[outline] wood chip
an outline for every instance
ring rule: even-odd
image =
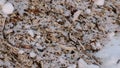
[[[64,45],[59,44],[61,45],[59,45],[62,49],[69,50],[71,51],[76,49],[76,47],[68,47]]]

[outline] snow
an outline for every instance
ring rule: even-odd
[[[111,38],[108,39],[110,39],[105,46],[105,47],[102,48],[99,52],[95,53],[95,56],[99,58],[100,58],[100,59],[102,63],[101,68],[120,68],[120,62],[119,64],[120,54],[120,36],[119,35],[115,36],[115,35],[113,32],[107,35]]]
[[[66,16],[70,16],[71,14],[72,13],[68,10],[64,12],[65,17]]]
[[[88,14],[92,13],[91,12],[91,9],[86,9],[85,13],[86,12]]]
[[[82,59],[81,58],[78,62],[78,67],[81,68],[86,68],[87,63]]]
[[[13,13],[14,9],[13,5],[10,3],[9,2],[5,3],[2,7],[2,12],[5,14],[9,14]]]
[[[104,5],[104,1],[106,0],[94,0],[94,4],[99,5]]]
[[[34,31],[32,30],[28,30],[28,33],[32,36],[30,37],[34,37]]]
[[[111,40],[115,34],[116,33],[112,32],[108,34],[108,36]]]
[[[101,60],[99,61],[103,63],[99,66],[92,64],[88,64],[82,59],[81,58],[78,62],[78,67],[81,68],[120,68],[120,34],[115,34],[114,32],[110,32],[109,34],[108,32],[108,41],[105,42],[107,42],[103,48],[101,46],[99,42],[96,42],[96,46],[98,46],[101,50],[94,54],[94,55]]]
[[[95,49],[101,49],[102,48],[102,44],[101,46],[100,42],[96,42],[96,46],[97,48]]]
[[[35,58],[37,54],[35,52],[31,51],[30,53],[30,57],[34,58],[34,56]]]
[[[74,64],[73,64],[68,67],[66,68],[74,68],[78,67]]]
[[[5,4],[6,0],[0,0],[0,6],[3,6]]]
[[[3,60],[0,60],[0,66],[4,65],[5,64],[1,61]]]
[[[99,66],[91,64],[89,65],[82,59],[81,58],[78,62],[78,68],[101,68]]]
[[[24,50],[18,50],[20,51],[17,53],[22,54],[24,53]]]

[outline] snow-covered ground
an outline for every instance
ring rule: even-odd
[[[118,0],[0,0],[0,68],[54,68],[120,68],[120,14],[120,1]]]
[[[114,35],[114,34],[113,32],[110,36],[110,39],[108,43],[107,41],[107,45],[106,43],[105,47],[103,47],[100,51],[95,54],[96,57],[99,57],[102,63],[103,64],[99,67],[104,68],[120,68],[120,34]],[[109,35],[108,34],[108,36],[109,36]]]
[[[108,36],[107,40],[108,38],[108,40],[103,42],[105,42],[104,46],[105,45],[102,49],[101,47],[101,50],[95,53],[94,56],[98,58],[101,63],[102,64],[98,66],[93,64],[88,64],[82,59],[81,58],[78,62],[78,67],[81,68],[120,68],[120,33],[114,34],[116,33],[109,33]]]

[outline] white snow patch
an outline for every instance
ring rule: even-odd
[[[81,58],[78,62],[78,68],[99,68],[99,66],[91,64],[89,65],[82,59]]]
[[[30,53],[30,57],[34,58],[35,56],[36,58],[36,53],[32,51]]]
[[[91,13],[91,9],[87,9],[86,8],[85,13],[90,14]]]
[[[94,0],[94,4],[99,5],[104,5],[104,1],[106,0]]]
[[[28,30],[28,33],[32,36],[30,37],[34,37],[34,31],[32,30]]]
[[[3,61],[1,59],[0,62],[0,66],[4,65]]]
[[[57,60],[61,62],[59,63],[63,63],[64,64],[65,63],[65,59],[64,59],[61,57]]]
[[[25,52],[23,50],[19,50],[18,52],[19,54],[23,54]]]
[[[116,34],[113,32],[112,32],[108,34],[108,36],[111,40],[114,36]]]
[[[68,10],[64,12],[65,17],[66,16],[70,16],[71,14],[72,13]]]
[[[8,2],[2,6],[2,12],[5,14],[9,14],[13,13],[14,9],[13,5],[10,3]]]
[[[115,34],[114,33],[110,33],[109,38],[110,36],[110,41],[106,44],[104,48],[102,48],[99,52],[95,53],[95,56],[99,58],[100,58],[102,63],[101,68],[120,68],[120,62],[119,64],[120,56],[120,36],[114,36]]]
[[[103,46],[99,43],[101,42],[96,42],[96,45],[97,49],[101,49],[102,47]]]
[[[81,58],[78,62],[78,67],[81,68],[86,68],[87,63],[82,59]]]
[[[78,67],[74,64],[73,64],[68,67],[66,68],[74,68]]]
[[[0,6],[3,6],[5,4],[6,0],[0,0]]]

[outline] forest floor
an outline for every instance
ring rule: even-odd
[[[120,68],[120,14],[120,1],[118,0],[105,0],[105,1],[104,5],[100,6],[94,4],[94,0],[10,0],[6,1],[9,2],[13,4],[14,8],[15,8],[13,13],[8,15],[4,15],[0,9],[0,68]]]

